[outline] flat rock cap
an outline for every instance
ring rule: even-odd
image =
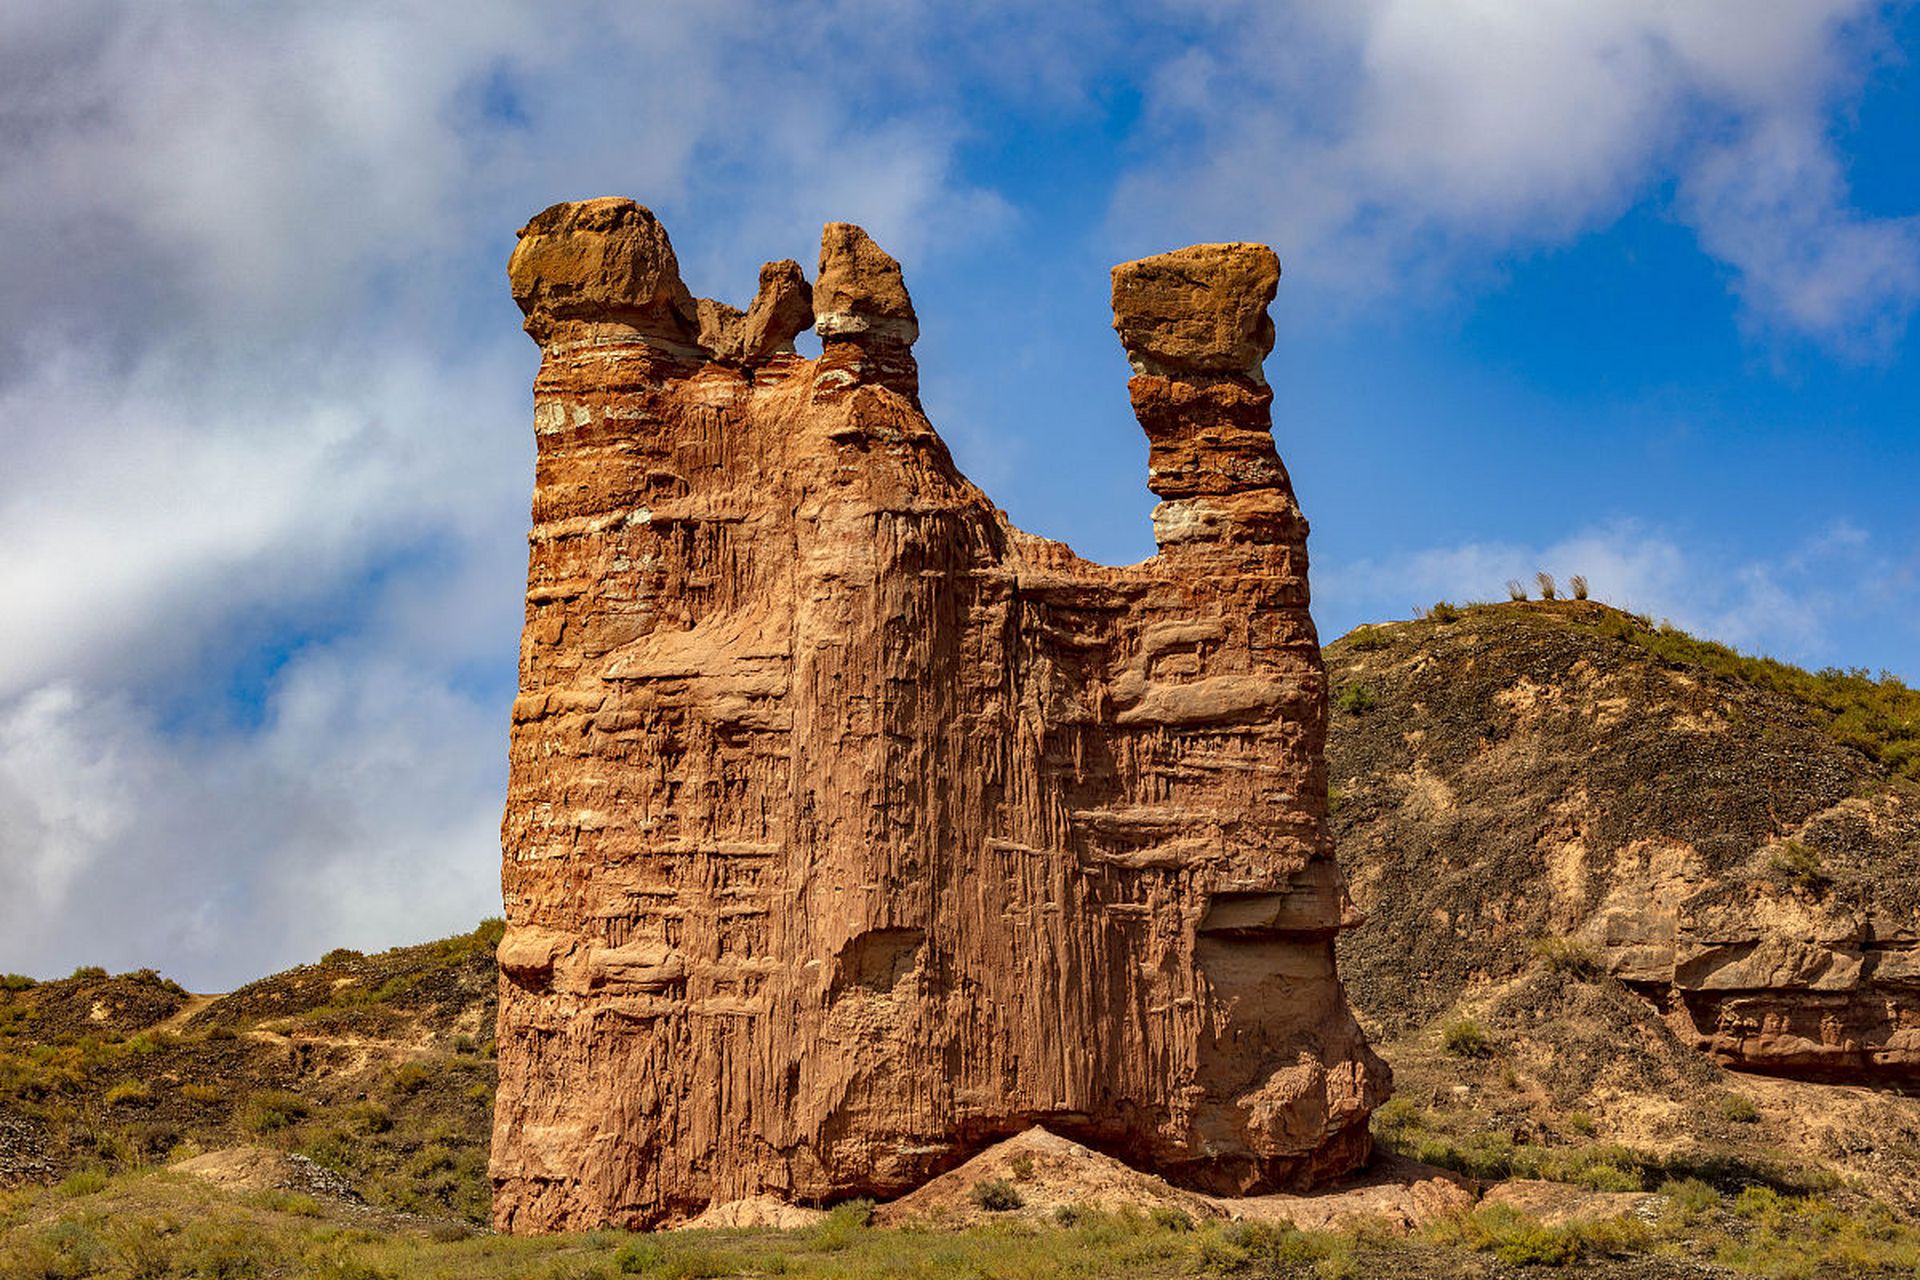
[[[1266,309],[1275,296],[1281,266],[1272,248],[1252,242],[1196,245],[1115,266],[1112,271],[1114,327],[1138,371],[1166,374],[1240,375],[1261,383],[1260,365],[1274,343],[1274,328]]]

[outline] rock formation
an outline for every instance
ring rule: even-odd
[[[771,263],[747,312],[690,297],[658,220],[630,200],[605,199],[551,207],[522,229],[509,276],[543,358],[534,393],[538,452],[526,617],[503,836],[505,905],[493,1174],[498,1225],[516,1231],[677,1222],[732,1200],[896,1196],[1034,1123],[1188,1186],[1228,1194],[1297,1188],[1353,1168],[1368,1155],[1367,1116],[1388,1085],[1351,1016],[1332,963],[1335,933],[1355,922],[1326,832],[1325,683],[1308,604],[1304,522],[1267,428],[1271,393],[1260,376],[1279,264],[1261,245],[1203,245],[1115,269],[1115,325],[1136,367],[1131,398],[1150,439],[1158,555],[1131,568],[1103,568],[1016,528],[959,472],[917,404],[916,316],[898,265],[856,226],[828,225],[810,300],[794,263]],[[794,355],[790,340],[811,317],[824,345],[817,361]]]

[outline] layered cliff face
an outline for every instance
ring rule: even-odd
[[[916,316],[897,264],[855,226],[829,224],[811,289],[794,262],[770,263],[746,312],[689,296],[660,223],[631,201],[606,199],[549,208],[522,230],[510,279],[543,356],[534,394],[538,455],[528,593],[503,840],[505,907],[493,1176],[497,1224],[514,1231],[675,1222],[714,1204],[765,1194],[802,1202],[904,1193],[989,1143],[1036,1123],[1206,1191],[1294,1188],[1353,1168],[1368,1152],[1367,1116],[1388,1084],[1349,1012],[1333,963],[1333,937],[1354,921],[1325,827],[1325,683],[1307,603],[1306,529],[1268,431],[1271,394],[1260,376],[1279,264],[1261,245],[1198,246],[1114,270],[1115,325],[1135,365],[1131,397],[1149,437],[1159,555],[1121,570],[1015,529],[957,469],[917,403]],[[798,357],[790,340],[811,320],[824,343],[817,361]]]
[[[1920,788],[1827,730],[1821,708],[1685,658],[1714,651],[1594,602],[1481,606],[1455,617],[1367,628],[1327,651],[1335,685],[1366,692],[1337,717],[1328,750],[1340,802],[1333,820],[1347,872],[1375,927],[1342,941],[1340,964],[1362,1010],[1391,1035],[1443,1014],[1456,1000],[1520,974],[1539,952],[1574,955],[1654,1001],[1679,1041],[1736,1069],[1814,1080],[1907,1089],[1920,1082]]]

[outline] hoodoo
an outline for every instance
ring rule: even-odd
[[[1334,968],[1333,937],[1355,921],[1326,831],[1326,685],[1308,603],[1305,525],[1270,433],[1271,393],[1262,376],[1279,263],[1263,245],[1200,245],[1114,269],[1115,327],[1133,363],[1132,402],[1149,439],[1157,555],[1130,568],[1101,567],[1015,527],[957,469],[917,402],[916,316],[898,264],[856,226],[829,224],[811,291],[795,262],[770,263],[746,312],[690,296],[661,223],[631,200],[603,199],[548,208],[521,230],[510,281],[543,357],[534,390],[537,457],[529,578],[505,820],[498,1091],[492,1164],[497,1224],[513,1231],[666,1224],[750,1196],[806,1203],[903,1194],[991,1143],[1035,1124],[1192,1187],[1224,1194],[1298,1187],[1350,1170],[1368,1156],[1367,1118],[1389,1081],[1355,1024]],[[811,321],[824,343],[817,361],[795,355],[791,339]]]

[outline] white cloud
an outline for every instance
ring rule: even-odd
[[[1877,54],[1883,6],[1868,0],[1717,0],[1680,6],[1661,0],[1366,0],[1341,6],[1181,5],[1194,46],[1161,66],[1148,117],[1187,161],[1131,174],[1115,203],[1118,225],[1135,239],[1260,234],[1272,239],[1295,278],[1351,294],[1396,296],[1489,267],[1510,250],[1562,244],[1678,182],[1673,212],[1697,232],[1702,249],[1732,268],[1734,288],[1754,321],[1851,349],[1872,349],[1894,337],[1920,292],[1920,221],[1872,218],[1854,211],[1829,132],[1834,111],[1859,89]]]

